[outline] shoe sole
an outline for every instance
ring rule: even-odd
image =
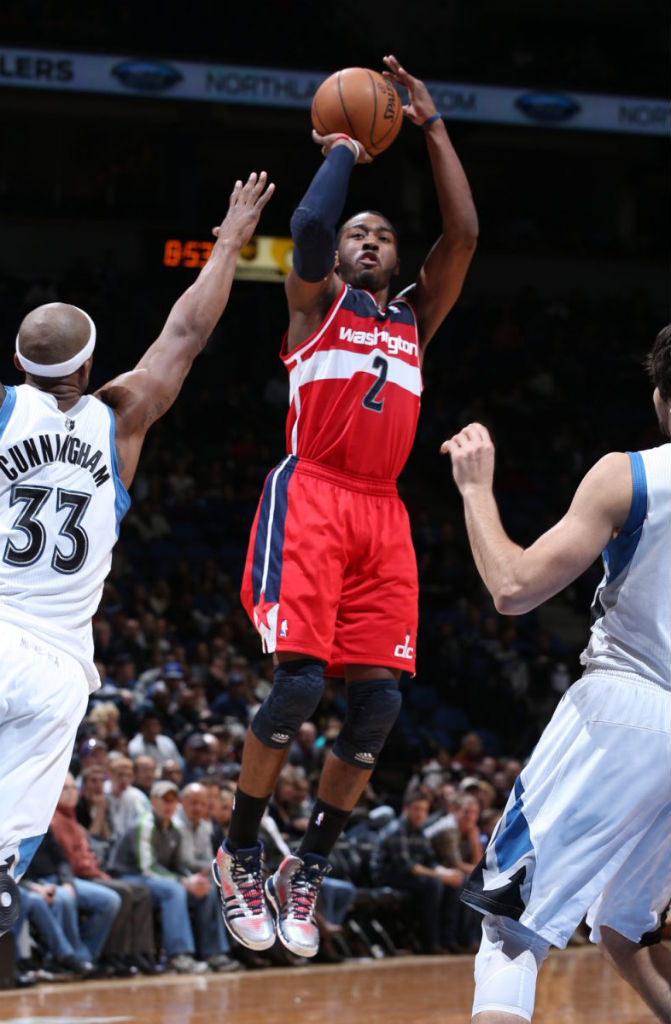
[[[307,958],[315,957],[319,949],[319,945],[308,950],[304,947],[298,945],[285,937],[282,931],[279,903],[275,894],[271,876],[266,880],[265,889],[267,899],[275,915],[277,936],[284,947],[296,956]]]
[[[224,924],[228,932],[236,941],[246,948],[256,952],[261,952],[270,949],[274,945],[276,937],[274,933],[268,941],[259,942],[251,940],[237,933],[227,919],[223,904],[223,891],[217,863],[215,858],[212,862],[211,870],[214,881],[220,891],[221,911]]]
[[[3,871],[0,875],[0,935],[10,930],[18,919],[20,911],[20,902],[18,886],[15,881],[10,875]]]

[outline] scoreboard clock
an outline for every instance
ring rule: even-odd
[[[262,235],[253,237],[249,243],[240,251],[236,266],[235,277],[251,280],[283,281],[292,266],[293,240],[289,238]],[[167,269],[200,269],[205,265],[213,249],[214,241],[196,238],[180,237],[172,237],[163,239],[162,264]]]

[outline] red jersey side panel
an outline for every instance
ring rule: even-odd
[[[411,305],[403,297],[392,300],[384,311],[379,309],[370,293],[344,285],[342,290],[319,330],[291,353],[284,348],[281,355],[290,375],[290,407],[286,430],[287,452],[350,474],[384,480],[395,480],[403,468],[413,444],[419,413],[422,387],[416,319]]]

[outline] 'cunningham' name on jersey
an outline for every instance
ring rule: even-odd
[[[397,335],[391,335],[388,330],[375,328],[371,331],[362,331],[354,330],[350,327],[341,326],[339,336],[341,340],[357,344],[374,347],[378,345],[386,345],[388,353],[392,355],[401,352],[414,356],[418,354],[418,347],[416,343]]]
[[[15,481],[22,474],[37,466],[55,462],[65,462],[76,465],[90,472],[98,488],[111,477],[109,469],[105,463],[98,468],[98,464],[103,457],[103,452],[97,448],[92,454],[92,445],[73,435],[41,434],[36,438],[27,438],[9,447],[6,455],[0,453],[0,469],[10,481]]]

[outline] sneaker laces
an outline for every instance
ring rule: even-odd
[[[312,920],[320,887],[325,876],[330,870],[330,865],[307,864],[303,863],[292,877],[289,886],[290,913],[299,920]]]
[[[234,883],[243,898],[245,906],[256,916],[264,911],[264,903],[260,861],[260,854],[255,851],[242,857],[237,853],[232,859],[232,866],[231,871]]]

